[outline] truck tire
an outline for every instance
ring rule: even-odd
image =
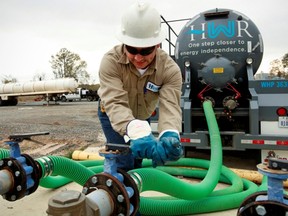
[[[17,98],[13,98],[9,100],[8,99],[8,104],[11,106],[15,106],[19,103],[18,102]]]
[[[0,99],[0,106],[5,106],[9,105],[8,101],[6,100],[4,100]]]
[[[62,102],[66,102],[67,100],[65,96],[62,96],[61,99]]]

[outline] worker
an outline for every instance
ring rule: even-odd
[[[165,32],[161,27],[161,18],[157,10],[147,3],[140,3],[138,2],[129,7],[127,11],[123,14],[121,25],[116,36],[121,43],[113,48],[104,55],[101,62],[99,70],[100,86],[98,93],[100,97],[99,104],[98,115],[107,143],[130,145],[130,153],[117,157],[117,167],[127,171],[132,169],[141,167],[143,158],[152,159],[153,166],[163,165],[168,161],[174,161],[179,159],[183,155],[183,150],[180,142],[179,133],[181,129],[182,115],[180,105],[182,78],[180,69],[170,56],[160,48],[160,44],[165,38]],[[150,118],[156,107],[159,103],[159,120],[158,124],[159,138],[155,139],[150,126]]]

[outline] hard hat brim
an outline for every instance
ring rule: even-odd
[[[164,41],[166,37],[165,30],[161,28],[161,32],[156,36],[158,37],[143,38],[139,38],[131,37],[122,33],[121,28],[122,27],[119,27],[116,33],[116,37],[118,40],[124,44],[135,47],[140,47],[138,48],[145,47],[149,47],[157,45]]]

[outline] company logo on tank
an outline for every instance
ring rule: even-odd
[[[253,39],[252,34],[248,31],[249,23],[243,20],[239,21],[234,21],[228,20],[226,25],[222,24],[216,24],[215,22],[201,23],[200,27],[203,30],[196,29],[195,25],[191,25],[189,30],[187,32],[188,35],[190,35],[190,41],[187,45],[188,50],[180,52],[180,56],[187,55],[192,55],[207,54],[211,53],[215,54],[220,53],[233,53],[231,52],[240,53],[246,52],[248,53],[252,52],[252,44],[251,40]]]

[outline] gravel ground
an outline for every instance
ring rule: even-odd
[[[9,140],[9,135],[26,133],[49,132],[49,135],[32,136],[30,140],[24,140],[20,143],[21,153],[30,154],[33,158],[47,155],[53,155],[70,156],[76,150],[83,150],[88,147],[96,146],[100,146],[104,144],[105,140],[97,115],[98,102],[79,101],[71,102],[60,102],[58,105],[53,102],[46,106],[43,101],[28,101],[24,102],[20,102],[17,106],[0,107],[0,148],[9,148],[5,141]]]

